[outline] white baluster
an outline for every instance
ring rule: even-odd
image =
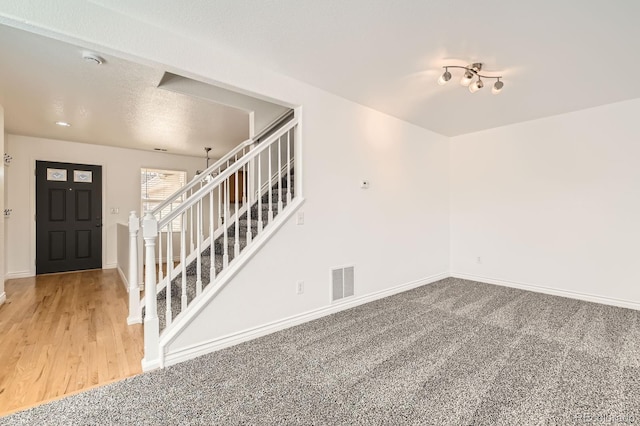
[[[262,179],[261,171],[261,167],[262,161],[260,157],[261,154],[258,154],[258,170],[257,175],[258,179],[257,184],[257,193],[258,203],[257,207],[258,225],[258,233],[262,232],[263,228],[262,211],[262,196],[261,177]]]
[[[194,241],[195,241],[194,226],[194,220],[193,206],[189,208],[190,216],[190,250],[189,254],[195,250],[195,246]]]
[[[197,212],[197,241],[196,264],[196,294],[200,295],[202,291],[202,255],[201,251],[202,241],[202,204],[200,200],[197,204],[198,205]]]
[[[234,202],[235,206],[235,232],[234,253],[234,257],[238,256],[240,252],[239,231],[239,204],[238,206],[239,190],[238,185],[239,179],[239,175],[240,171],[238,170],[234,175],[235,182],[235,186],[234,190],[235,194]]]
[[[160,366],[159,327],[159,320],[157,314],[157,292],[155,256],[155,248],[158,232],[156,219],[148,212],[143,219],[143,236],[145,243],[145,307],[144,330],[144,353],[145,357],[142,361],[143,368],[148,369]]]
[[[183,312],[186,309],[188,300],[187,299],[187,287],[186,264],[186,222],[187,216],[185,210],[182,214],[181,245],[180,259],[181,269],[181,288],[182,292],[181,296],[181,306]]]
[[[249,201],[246,212],[247,222],[246,236],[247,242],[247,247],[251,242],[253,237],[252,233],[251,218],[252,201]],[[248,181],[245,174],[245,180],[244,182],[246,188]],[[251,192],[249,189],[249,195],[251,200]]]
[[[175,275],[174,276],[173,247],[173,219],[167,224],[167,254],[166,258],[167,268],[166,278],[168,283],[172,283],[171,282]]]
[[[223,235],[223,266],[226,268],[229,262],[228,247],[228,218],[229,210],[228,206],[229,202],[229,179],[224,180],[224,200],[223,204],[224,212],[225,218],[224,216]]]
[[[292,182],[291,181],[291,149],[290,132],[292,131],[288,131],[287,134],[287,204],[291,203],[292,198],[291,189]]]
[[[224,221],[224,214],[222,209],[223,205],[222,204],[223,194],[222,190],[223,186],[222,184],[218,186],[218,211],[217,209],[219,220],[219,225],[217,226],[221,227],[223,225]]]
[[[291,130],[293,133],[292,151],[293,151],[292,157],[294,160],[294,175],[297,174],[298,178],[294,177],[293,187],[292,189],[294,197],[299,197],[303,195],[302,181],[301,174],[302,168],[300,167],[302,159],[301,158],[301,145],[300,141],[302,140],[301,130],[300,126],[296,124]]]
[[[140,298],[140,291],[138,281],[138,233],[140,226],[140,221],[135,211],[131,211],[129,218],[129,268],[128,272],[129,290],[129,315],[126,322],[130,325],[142,322]]]
[[[245,175],[244,184],[245,182],[248,203],[247,206],[247,211],[246,215],[247,219],[247,231],[246,235],[247,241],[247,245],[249,245],[253,239],[252,222],[252,215],[251,211],[253,206],[255,202],[255,182],[254,178],[255,174],[255,158],[248,161],[247,167],[247,171],[248,175]],[[250,152],[252,148],[248,147],[246,149]]]
[[[213,245],[213,235],[215,232],[215,227],[213,207],[213,196],[215,189],[212,189],[209,193],[209,283],[212,283],[216,276],[216,253],[215,248]]]
[[[171,231],[172,227],[171,222],[168,224],[166,241],[167,247],[167,280],[165,288],[166,314],[166,326],[170,325],[172,321],[172,292],[171,271],[170,262],[172,265],[172,258],[169,253],[172,253],[172,238]]]
[[[199,204],[198,211],[200,218],[201,223],[199,235],[202,242],[204,239],[204,233],[205,231],[203,221],[204,220],[203,217],[203,205],[202,200]]]
[[[278,215],[282,210],[283,208],[282,195],[282,151],[281,153],[282,136],[278,140]]]
[[[272,196],[272,145],[270,145],[268,149],[268,221],[270,225],[273,220]]]
[[[243,172],[242,177],[243,177],[242,182],[242,192],[243,190],[242,197],[242,207],[246,206],[247,200],[247,163],[245,163],[242,168]]]

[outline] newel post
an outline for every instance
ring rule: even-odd
[[[140,291],[138,279],[138,233],[140,226],[140,221],[135,211],[131,211],[129,218],[129,237],[130,241],[129,248],[129,268],[128,272],[129,292],[129,315],[126,322],[130,325],[142,322],[140,299]]]
[[[159,332],[159,322],[157,312],[157,285],[156,278],[155,247],[158,234],[158,224],[156,219],[151,213],[147,213],[142,220],[143,234],[145,245],[145,306],[144,329],[144,357],[142,361],[143,370],[146,371],[160,367]]]

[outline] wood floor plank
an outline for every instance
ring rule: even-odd
[[[7,302],[0,307],[0,334],[2,341],[0,348],[0,416],[59,397],[141,373],[141,361],[143,354],[143,325],[127,326],[126,321],[128,310],[128,296],[117,271],[113,269],[60,274],[44,275],[32,278],[9,280],[5,283]]]

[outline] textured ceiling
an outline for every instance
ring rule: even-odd
[[[170,0],[66,0],[63,5],[33,0],[4,0],[0,4],[0,14],[27,25],[39,21],[43,31],[51,21],[98,41],[105,32],[100,29],[122,23],[123,28],[154,28],[183,40],[191,40],[194,46],[204,46],[276,71],[437,132],[451,136],[640,97],[640,86],[632,77],[640,65],[637,42],[640,38],[640,3],[636,0],[540,0],[533,2],[490,0],[483,1],[459,0],[455,2],[416,0],[288,0],[268,1],[246,0],[192,0],[185,2]],[[454,71],[454,81],[445,86],[437,86],[436,80],[444,65],[483,62],[487,73],[501,73],[504,77],[505,88],[500,96],[492,96],[488,87],[472,95],[456,82],[460,75]]]
[[[158,148],[166,149],[171,153],[204,157],[204,146],[214,147],[210,156],[218,158],[249,137],[249,112],[156,88],[164,73],[162,69],[156,69],[102,54],[106,61],[101,65],[87,63],[81,58],[85,49],[34,34],[0,25],[0,103],[5,109],[5,131],[9,133],[147,150]],[[56,120],[72,123],[71,127],[63,128],[55,125]]]
[[[636,0],[548,0],[507,2],[502,0],[471,1],[377,0],[280,0],[276,1],[230,0],[176,2],[172,0],[91,0],[92,3],[152,25],[203,41],[329,91],[446,135],[456,135],[639,97],[640,85],[631,78],[640,65],[637,43],[640,38],[640,3]],[[484,62],[487,72],[495,71],[504,75],[505,88],[500,96],[492,96],[488,87],[473,95],[454,81],[442,88],[435,83],[443,65],[477,62]]]

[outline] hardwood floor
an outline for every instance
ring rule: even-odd
[[[48,275],[22,279],[8,280],[5,286],[7,301],[0,308],[0,416],[48,400],[141,373],[141,360],[143,356],[143,325],[127,326],[126,321],[128,313],[128,295],[116,270],[112,269]]]

